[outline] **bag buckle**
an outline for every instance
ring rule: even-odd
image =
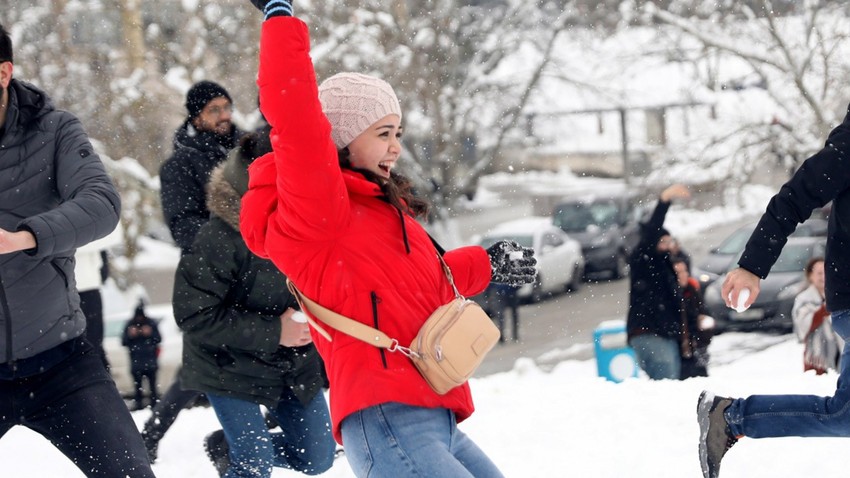
[[[415,351],[407,347],[400,346],[397,339],[392,339],[391,343],[387,350],[391,352],[395,352],[397,351],[401,353],[409,358],[421,359],[421,356]]]

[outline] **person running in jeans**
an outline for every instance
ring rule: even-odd
[[[760,284],[776,261],[790,234],[817,209],[832,201],[832,210],[829,219],[825,260],[826,282],[826,305],[832,316],[833,329],[845,341],[836,391],[832,397],[805,395],[754,395],[747,398],[727,398],[705,391],[699,396],[697,412],[700,429],[699,454],[704,478],[717,478],[724,454],[742,437],[761,438],[796,436],[801,437],[850,437],[850,357],[847,346],[850,335],[850,109],[842,122],[830,134],[823,149],[805,161],[792,177],[771,200],[749,240],[736,268],[727,275],[721,292],[728,306],[737,305],[742,291],[749,289],[749,297],[743,305],[749,307],[758,297]]]
[[[290,2],[253,0],[266,14],[261,33],[258,83],[262,113],[272,126],[273,153],[255,160],[250,167],[250,188],[241,201],[240,231],[249,248],[261,257],[269,257],[305,296],[340,314],[380,330],[402,343],[410,343],[431,314],[456,296],[443,269],[438,250],[417,218],[426,216],[428,203],[414,194],[410,180],[393,170],[401,155],[402,115],[399,101],[390,85],[378,78],[357,73],[338,73],[318,85],[309,52],[310,43],[307,25],[293,16]],[[326,365],[329,380],[332,429],[356,477],[496,477],[503,476],[487,455],[456,426],[474,411],[469,383],[465,383],[441,395],[433,391],[405,354],[378,348],[331,328],[327,338],[314,330],[313,340]],[[521,285],[535,280],[533,251],[503,240],[486,249],[476,245],[447,250],[443,256],[461,295],[470,296],[481,293],[491,281]]]

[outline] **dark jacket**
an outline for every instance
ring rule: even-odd
[[[130,361],[130,367],[132,372],[141,372],[158,370],[158,352],[161,341],[161,336],[155,321],[143,315],[129,319],[122,335],[122,344],[129,349]]]
[[[696,279],[690,278],[688,284],[684,288],[680,288],[683,307],[687,321],[687,329],[691,347],[692,349],[708,347],[713,334],[713,330],[700,330],[700,316],[707,314],[699,284]]]
[[[164,218],[174,240],[184,254],[190,249],[195,236],[200,228],[209,218],[209,212],[205,204],[207,184],[212,170],[225,159],[229,150],[234,147],[242,133],[234,126],[230,135],[223,136],[207,131],[197,131],[187,119],[176,132],[173,141],[174,150],[171,157],[163,164],[160,170],[161,189],[160,193]]]
[[[653,214],[647,222],[640,225],[640,242],[630,256],[630,298],[627,325],[627,331],[629,338],[645,333],[650,333],[666,338],[679,340],[681,332],[681,317],[677,278],[671,262],[669,253],[662,253],[657,250],[657,245],[663,234],[663,225],[670,203],[659,200]]]
[[[829,218],[825,262],[827,307],[831,312],[850,309],[850,109],[841,124],[832,130],[823,149],[805,161],[792,177],[770,201],[746,247],[738,265],[764,279],[778,257],[789,236],[799,224],[808,219],[813,211],[832,201],[832,208]]]
[[[321,362],[313,345],[292,348],[279,346],[281,327],[279,316],[289,307],[297,309],[297,303],[287,289],[284,277],[271,261],[259,258],[248,250],[239,232],[240,197],[229,183],[222,178],[226,163],[212,173],[209,189],[209,206],[213,216],[199,231],[191,252],[183,256],[178,267],[174,288],[174,310],[177,323],[184,333],[182,380],[184,388],[228,396],[272,406],[277,404],[285,387],[289,388],[305,405],[318,393],[322,385]]]
[[[37,247],[33,250],[0,255],[0,364],[34,356],[82,335],[85,328],[85,320],[81,311],[74,274],[74,254],[76,248],[110,233],[119,222],[120,198],[78,119],[68,112],[56,110],[45,93],[33,85],[13,79],[8,89],[9,99],[4,135],[0,138],[0,228],[11,231],[26,229],[35,235]]]

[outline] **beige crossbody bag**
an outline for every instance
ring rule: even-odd
[[[478,304],[461,296],[454,283],[451,271],[438,253],[444,271],[454,290],[455,298],[432,313],[408,347],[401,346],[397,339],[391,338],[381,331],[327,309],[303,295],[291,281],[287,280],[288,287],[298,301],[303,311],[308,312],[324,324],[376,347],[403,354],[409,358],[432,389],[441,395],[464,383],[471,377],[486,355],[498,341],[500,332],[491,319]],[[323,327],[307,315],[311,326],[327,340],[332,341],[331,337]]]

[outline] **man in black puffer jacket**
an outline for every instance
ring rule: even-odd
[[[45,436],[89,477],[153,477],[140,435],[103,361],[84,337],[85,321],[76,289],[74,256],[76,248],[109,234],[119,221],[120,198],[76,116],[54,108],[48,96],[35,86],[12,78],[13,68],[12,42],[7,32],[0,25],[0,437],[15,425],[23,425]]]

